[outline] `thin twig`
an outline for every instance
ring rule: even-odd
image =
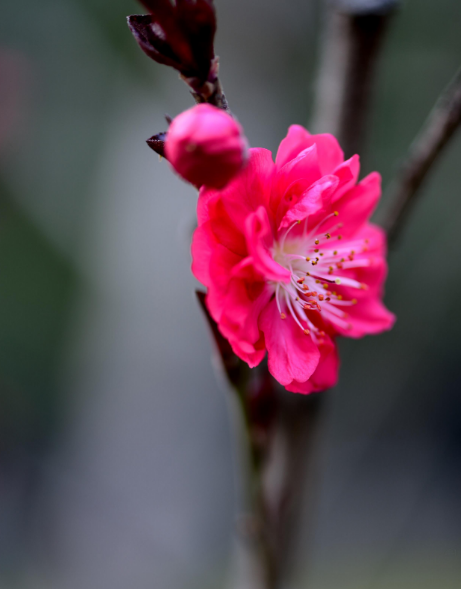
[[[461,123],[461,67],[451,82],[439,98],[417,137],[411,146],[409,152],[389,190],[389,198],[391,202],[391,208],[389,213],[382,224],[387,233],[389,242],[394,242],[400,232],[411,209],[415,204],[419,194],[418,190],[437,159]]]
[[[201,85],[197,85],[197,78],[187,78],[181,75],[180,76],[186,83],[190,87],[192,96],[197,104],[208,103],[230,113],[229,107],[219,76],[219,57],[215,57],[212,63],[208,81]]]
[[[398,0],[334,0],[329,7],[319,71],[312,129],[316,132],[329,132],[336,136],[347,157],[361,152],[365,136],[373,82],[379,53],[390,18],[398,4]]]

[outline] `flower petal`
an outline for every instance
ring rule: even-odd
[[[229,216],[237,227],[243,227],[246,219],[249,214],[255,211],[261,206],[268,207],[274,170],[274,164],[272,160],[272,155],[270,151],[262,148],[249,148],[249,160],[245,168],[224,189],[219,192]]]
[[[344,194],[355,186],[357,182],[360,170],[360,160],[358,155],[354,155],[349,159],[342,163],[334,170],[333,174],[338,177],[339,182],[335,193],[332,199],[332,202],[339,200]]]
[[[391,329],[396,320],[395,315],[388,311],[380,299],[373,297],[358,300],[357,304],[348,308],[348,315],[347,320],[350,325],[350,329],[342,329],[338,327],[337,331],[343,335],[354,338],[359,338],[367,335],[376,334]]]
[[[287,136],[281,143],[276,158],[276,165],[278,169],[294,158],[303,150],[315,144],[317,145],[320,169],[322,174],[329,174],[344,161],[344,155],[335,137],[329,134],[312,135],[303,127],[299,125],[293,125],[289,128]]]
[[[294,380],[301,382],[306,382],[315,370],[319,362],[320,352],[310,336],[305,335],[290,315],[285,319],[281,319],[275,300],[272,300],[265,308],[261,314],[259,326],[264,333],[266,345],[268,352],[268,367],[271,374],[284,386],[288,385]]]
[[[212,281],[210,274],[210,263],[213,252],[218,243],[212,231],[211,232],[210,222],[209,221],[196,229],[194,233],[191,247],[192,259],[192,272],[197,279],[205,286],[209,287]]]
[[[345,237],[350,237],[355,235],[365,224],[371,216],[379,200],[381,193],[381,178],[380,174],[376,172],[372,172],[351,190],[347,192],[344,196],[334,203],[334,207],[339,213],[338,219],[333,222],[334,225],[338,220],[342,223],[341,234]]]
[[[298,202],[287,211],[280,224],[279,229],[286,228],[296,221],[302,221],[307,217],[315,213],[325,205],[325,201],[333,195],[338,185],[339,179],[334,175],[324,176],[312,185],[302,195]]]
[[[291,275],[290,271],[279,264],[274,260],[269,248],[273,245],[274,239],[267,212],[265,208],[261,206],[253,213],[248,216],[245,222],[245,232],[248,250],[249,253],[252,258],[255,267],[267,280],[280,281],[286,283],[290,283]]]
[[[336,385],[338,380],[339,366],[339,356],[337,346],[328,338],[325,343],[319,346],[320,354],[321,354],[318,366],[308,381],[302,383],[295,381],[285,387],[290,392],[305,394],[309,394],[312,392],[318,392],[326,390]]]

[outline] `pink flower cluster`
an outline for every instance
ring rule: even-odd
[[[311,135],[303,127],[294,125],[281,143],[274,164],[270,150],[259,148],[251,149],[248,164],[222,190],[202,186],[198,202],[198,225],[192,244],[193,273],[207,288],[207,305],[222,334],[228,339],[235,353],[252,367],[258,365],[268,352],[268,370],[287,390],[304,394],[329,388],[337,382],[339,363],[335,340],[338,335],[358,337],[387,330],[393,325],[394,317],[382,303],[383,284],[387,273],[385,258],[386,242],[383,230],[368,222],[381,194],[379,173],[372,173],[358,183],[359,157],[354,156],[346,161],[336,139],[329,134]]]

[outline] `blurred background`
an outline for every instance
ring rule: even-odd
[[[235,497],[233,435],[225,392],[212,371],[210,337],[192,292],[196,285],[190,273],[189,243],[194,224],[195,191],[175,177],[145,144],[146,137],[165,129],[164,113],[174,116],[193,102],[175,73],[153,63],[138,49],[126,25],[125,16],[144,11],[134,0],[21,0],[2,0],[0,26],[0,589],[202,589],[228,586],[231,579]],[[461,265],[461,132],[435,167],[398,247],[391,253],[386,303],[399,319],[393,332],[378,337],[341,342],[342,368],[339,386],[328,394],[322,477],[314,528],[306,531],[297,562],[297,586],[315,589],[454,588],[461,587],[461,345]],[[219,22],[216,49],[221,58],[221,78],[232,109],[241,122],[252,145],[276,149],[291,123],[309,124],[324,10],[320,0],[216,0]],[[386,184],[436,98],[461,63],[461,3],[457,0],[406,0],[391,26],[380,61],[372,117],[362,171],[381,170]]]

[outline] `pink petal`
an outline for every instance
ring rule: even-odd
[[[211,230],[210,223],[208,222],[196,229],[194,233],[191,247],[192,259],[192,272],[197,279],[204,285],[208,287],[211,285],[210,266],[211,257],[215,247],[218,243]]]
[[[294,222],[304,220],[307,216],[312,215],[324,206],[325,201],[329,199],[334,193],[338,185],[339,179],[334,175],[323,177],[312,185],[302,195],[298,202],[287,211],[280,224],[279,230],[289,226]]]
[[[220,191],[215,189],[209,188],[203,186],[200,190],[197,205],[197,216],[199,225],[206,222],[210,219],[210,214],[209,207],[211,202],[218,199],[220,195]]]
[[[249,215],[245,221],[245,231],[248,251],[253,261],[255,267],[267,280],[281,281],[289,284],[291,275],[289,271],[274,260],[269,249],[274,243],[274,239],[267,212],[265,208],[261,206],[253,213]]]
[[[351,329],[338,329],[337,332],[349,337],[358,338],[371,334],[376,334],[391,329],[395,321],[395,316],[391,312],[387,310],[383,303],[377,297],[371,297],[367,299],[359,299],[356,305],[347,308],[348,316],[346,320],[350,323]]]
[[[285,387],[287,390],[295,393],[308,394],[312,392],[318,392],[326,390],[336,385],[338,380],[339,366],[339,357],[337,347],[331,340],[327,340],[326,344],[319,347],[321,355],[318,366],[308,381],[302,383],[295,381]]]
[[[263,336],[259,328],[259,318],[262,310],[266,306],[272,295],[270,289],[263,285],[258,296],[254,300],[250,296],[245,282],[234,278],[230,284],[229,290],[225,301],[224,308],[219,327],[224,336],[229,339],[235,353],[252,367],[259,363],[266,353]]]
[[[335,193],[332,199],[332,202],[339,200],[345,193],[353,188],[357,182],[360,170],[360,160],[358,155],[354,155],[349,159],[341,164],[334,170],[333,174],[338,177],[339,182]]]
[[[215,244],[211,253],[209,268],[209,276],[210,282],[206,300],[209,311],[215,321],[219,324],[223,311],[233,268],[241,262],[242,258],[229,250],[220,244]]]
[[[274,164],[272,160],[272,155],[270,151],[262,148],[253,148],[249,150],[249,161],[243,171],[221,191],[221,198],[229,216],[237,227],[243,227],[245,220],[249,214],[255,211],[261,206],[268,207],[270,196],[274,169]]]
[[[261,314],[260,321],[260,327],[264,333],[266,345],[268,352],[268,367],[271,374],[284,386],[288,385],[294,380],[301,382],[306,382],[315,370],[319,362],[320,352],[310,336],[305,335],[289,314],[286,319],[282,320],[274,299],[265,308]]]
[[[209,223],[212,231],[217,241],[226,247],[231,251],[242,257],[248,255],[245,237],[242,232],[242,228],[238,228],[234,223],[228,213],[221,198],[210,200],[208,207],[210,214],[210,219]]]
[[[293,125],[289,128],[287,136],[281,143],[276,158],[276,165],[278,169],[294,158],[303,150],[315,144],[317,145],[320,167],[322,175],[332,173],[336,167],[344,161],[344,155],[336,139],[330,134],[311,135],[306,129],[299,125]]]
[[[350,237],[355,235],[365,224],[371,216],[379,200],[381,193],[381,176],[376,172],[372,172],[334,204],[334,208],[339,212],[339,216],[330,224],[336,224],[339,220],[343,225],[340,231],[343,237]]]

